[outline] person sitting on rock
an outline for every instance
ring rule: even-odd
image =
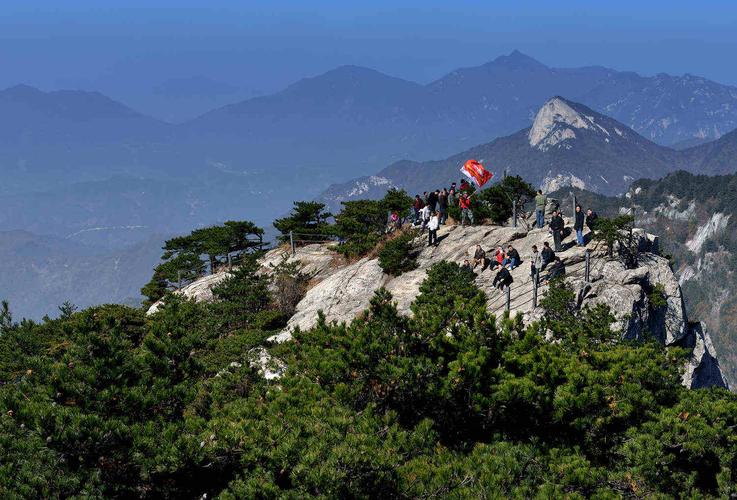
[[[510,286],[513,282],[513,278],[511,274],[507,268],[502,266],[499,270],[494,279],[492,283],[492,286],[501,290],[506,286]]]
[[[437,231],[439,227],[439,213],[435,212],[430,218],[428,225],[428,246],[438,246],[437,235]]]
[[[558,211],[554,211],[552,215],[551,221],[549,225],[550,231],[552,233],[556,252],[561,252],[562,250],[561,242],[564,235],[565,223],[562,217]]]
[[[465,259],[463,264],[461,265],[461,269],[465,271],[472,272],[473,272],[473,268],[471,264],[468,259]]]
[[[543,243],[543,248],[541,252],[541,266],[538,270],[543,271],[547,266],[547,265],[554,261],[556,257],[554,251],[550,247],[549,243],[547,241]]]
[[[497,249],[495,253],[494,254],[494,259],[493,270],[495,270],[503,266],[505,256],[502,247],[497,247]]]
[[[503,263],[504,266],[508,266],[511,271],[520,264],[521,260],[520,256],[517,250],[510,244],[505,255],[505,259]]]
[[[566,273],[565,266],[559,257],[556,256],[552,266],[551,266],[549,271],[548,280],[553,280],[564,277]]]
[[[486,258],[486,253],[482,248],[480,244],[477,244],[476,247],[473,258],[473,268],[475,269],[478,264],[482,265],[481,271],[485,270],[488,265],[487,256]]]

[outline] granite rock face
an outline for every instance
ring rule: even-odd
[[[341,263],[327,245],[311,245],[299,248],[295,256],[286,255],[289,261],[300,260],[304,271],[313,274],[313,285],[298,304],[284,331],[270,338],[272,342],[290,341],[294,329],[307,330],[316,324],[319,312],[323,314],[327,322],[349,322],[368,307],[375,291],[384,286],[392,295],[401,314],[411,314],[410,306],[419,292],[419,288],[431,266],[443,260],[460,263],[471,258],[478,243],[490,258],[497,247],[507,248],[510,243],[519,252],[524,262],[512,271],[514,282],[507,293],[491,287],[495,271],[477,269],[476,285],[486,293],[489,311],[501,315],[509,304],[510,314],[522,314],[526,321],[540,318],[541,311],[534,303],[533,281],[530,275],[529,262],[533,244],[541,248],[546,240],[553,246],[552,238],[546,229],[529,229],[526,223],[517,228],[481,225],[463,228],[459,226],[442,226],[438,233],[440,245],[428,248],[424,235],[414,241],[418,268],[394,278],[384,274],[376,258],[365,258],[353,263]],[[573,234],[564,239],[564,251],[557,253],[566,268],[566,278],[577,294],[579,307],[602,303],[609,306],[624,336],[629,339],[642,339],[652,334],[665,346],[684,346],[692,349],[692,354],[683,374],[683,385],[694,388],[714,385],[726,387],[710,337],[699,323],[690,323],[687,318],[680,286],[666,259],[657,255],[657,238],[644,232],[638,232],[640,255],[637,268],[628,269],[619,261],[608,258],[605,252],[590,242],[587,249],[575,246]],[[213,275],[200,279],[179,292],[196,300],[212,300],[212,293],[208,288],[223,280],[225,276]],[[267,272],[283,258],[284,249],[276,249],[266,254],[262,261],[262,272]],[[538,298],[543,299],[548,285],[543,281],[538,289]],[[662,300],[652,305],[653,293],[661,293]],[[589,266],[589,279],[585,280],[585,269]]]

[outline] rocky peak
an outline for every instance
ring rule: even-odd
[[[315,326],[320,311],[328,322],[349,322],[368,307],[375,291],[383,286],[391,293],[401,314],[411,314],[410,306],[419,293],[419,288],[431,266],[441,261],[461,262],[471,258],[477,244],[481,244],[489,256],[496,247],[512,244],[521,255],[524,263],[512,271],[514,282],[510,291],[510,314],[520,314],[527,320],[537,320],[543,311],[533,305],[533,284],[528,272],[532,245],[541,246],[544,241],[553,241],[546,229],[517,228],[481,225],[472,227],[444,226],[438,231],[441,242],[438,247],[426,247],[424,236],[414,241],[418,252],[417,269],[395,277],[384,274],[376,258],[366,257],[356,262],[346,263],[337,260],[328,245],[316,244],[301,248],[291,260],[298,260],[315,276],[314,284],[298,304],[284,331],[270,338],[272,342],[289,341],[295,328],[305,330]],[[590,278],[587,283],[584,277],[586,250],[573,245],[573,234],[564,240],[565,250],[557,254],[565,264],[567,280],[577,292],[579,305],[603,303],[609,305],[626,339],[641,339],[652,334],[661,344],[692,348],[692,356],[684,370],[683,384],[689,387],[726,386],[710,337],[701,324],[688,322],[679,284],[666,259],[657,255],[658,238],[639,230],[638,235],[642,252],[637,269],[627,269],[618,261],[608,259],[603,249],[590,245]],[[476,285],[486,293],[488,310],[501,315],[506,310],[506,295],[492,286],[494,271],[477,269]],[[212,294],[207,291],[207,283],[218,283],[218,278],[206,277],[182,290],[183,294],[196,300],[212,300]],[[658,285],[663,290],[666,306],[651,307],[649,294]],[[274,249],[263,258],[263,272],[269,272],[269,264],[281,259],[285,249]],[[548,285],[542,284],[539,289],[539,299],[545,295]]]
[[[540,109],[528,134],[529,144],[543,151],[564,141],[575,139],[576,135],[574,129],[590,129],[595,128],[590,118],[584,116],[577,111],[564,99],[556,96],[546,102]]]

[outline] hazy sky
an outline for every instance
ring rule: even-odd
[[[2,0],[0,8],[0,88],[24,82],[44,89],[77,88],[98,90],[150,114],[177,121],[215,105],[279,89],[301,77],[315,75],[343,63],[368,66],[393,75],[424,83],[457,67],[481,64],[516,48],[551,66],[601,65],[648,74],[663,72],[675,74],[692,73],[737,86],[737,2],[733,1],[538,1],[363,1],[204,1]],[[180,98],[194,87],[204,94]]]

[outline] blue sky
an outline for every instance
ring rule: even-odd
[[[737,86],[737,1],[680,2],[648,1],[584,2],[410,1],[337,2],[324,0],[255,2],[137,1],[30,1],[4,0],[0,6],[0,88],[23,82],[46,89],[81,88],[98,90],[137,107],[151,107],[154,114],[167,114],[166,109],[157,110],[154,89],[168,80],[202,76],[234,86],[239,91],[222,99],[245,97],[275,91],[301,77],[318,74],[340,64],[355,64],[425,83],[455,68],[483,63],[516,48],[551,66],[600,65],[643,73],[696,74]],[[184,118],[169,110],[172,119]]]

